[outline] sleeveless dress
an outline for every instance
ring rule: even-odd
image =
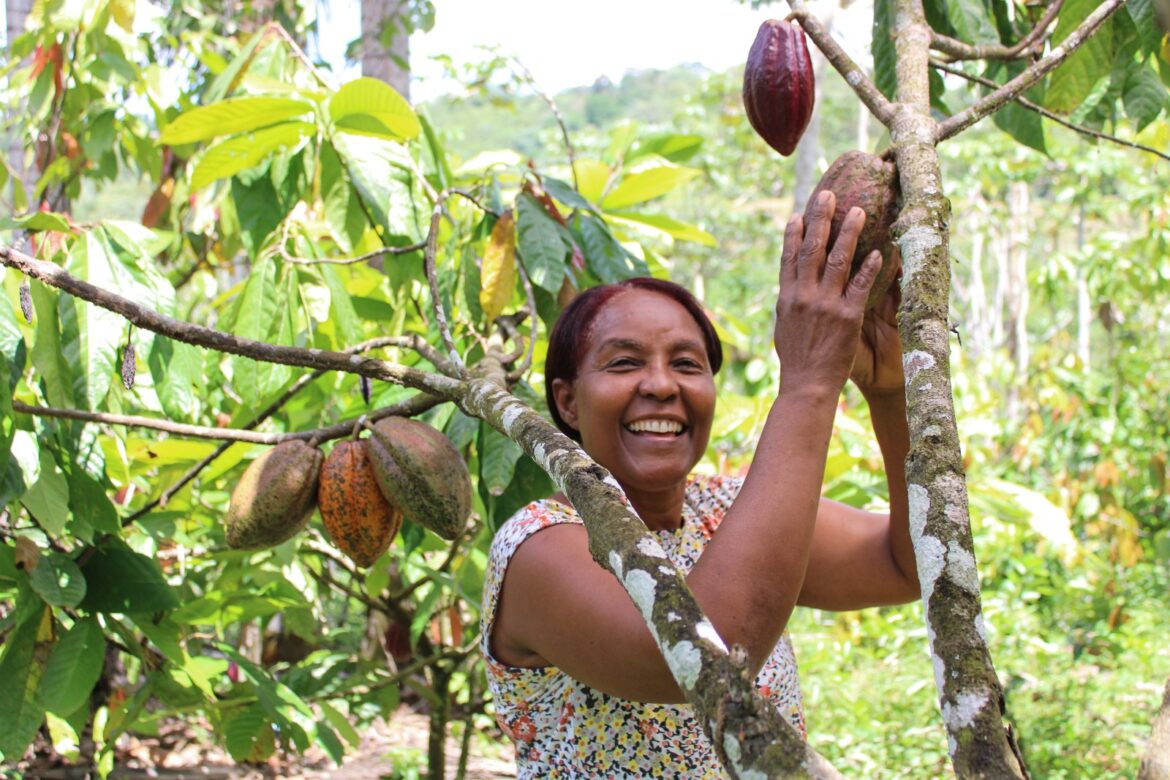
[[[573,507],[548,499],[537,501],[520,510],[498,530],[490,550],[483,597],[481,651],[486,661],[487,676],[499,725],[515,744],[518,778],[720,778],[724,776],[714,751],[690,705],[640,703],[615,697],[585,685],[555,667],[521,668],[506,665],[491,657],[490,640],[505,571],[513,553],[523,541],[540,530],[561,523],[583,524]],[[688,573],[714,533],[743,482],[741,477],[697,477],[688,482],[681,529],[654,532],[672,563]],[[758,689],[802,735],[806,735],[797,668],[790,640],[785,631],[755,680]]]

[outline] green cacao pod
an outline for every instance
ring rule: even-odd
[[[868,306],[872,307],[884,295],[900,265],[900,257],[896,246],[891,239],[891,226],[899,214],[900,189],[896,165],[881,158],[861,151],[853,150],[845,153],[834,161],[813,191],[806,205],[807,214],[822,191],[832,191],[836,197],[836,209],[831,222],[829,247],[836,241],[846,214],[855,206],[862,208],[867,216],[853,256],[851,273],[856,273],[869,253],[877,248],[883,257],[882,269],[870,292]]]
[[[316,504],[318,480],[323,457],[319,450],[300,440],[289,440],[270,449],[250,464],[233,491],[225,521],[227,542],[230,547],[241,549],[259,549],[275,546],[292,537],[306,526]]]
[[[366,440],[338,442],[322,464],[318,494],[319,510],[328,535],[334,545],[361,567],[369,567],[387,550],[402,524],[403,511],[387,500],[378,486],[370,459]]]
[[[786,157],[793,152],[810,121],[815,101],[815,86],[814,73],[804,33],[800,25],[776,20],[766,20],[759,29],[749,53],[744,73],[743,102],[749,123],[767,144]]]
[[[378,485],[389,502],[400,507],[410,519],[448,540],[456,538],[463,529],[470,514],[472,497],[470,475],[462,457],[447,437],[426,423],[403,417],[388,417],[371,426],[368,450]]]

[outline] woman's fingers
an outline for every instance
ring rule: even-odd
[[[832,290],[843,291],[849,279],[853,256],[866,218],[864,210],[858,207],[852,207],[843,220],[836,240],[829,250],[825,264],[823,280]]]
[[[797,275],[815,280],[820,278],[825,259],[832,218],[835,210],[835,194],[827,190],[819,194],[812,207],[805,215],[805,229],[797,260]]]
[[[882,264],[882,258],[879,250],[873,250],[865,259],[857,272],[849,281],[844,293],[846,299],[864,308],[869,292],[875,281]]]
[[[801,214],[797,213],[790,218],[785,229],[782,253],[781,257],[780,280],[781,285],[794,282],[796,278],[797,256],[803,239],[803,220]]]

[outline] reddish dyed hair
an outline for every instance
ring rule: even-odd
[[[550,334],[545,364],[545,393],[552,420],[563,433],[579,442],[580,434],[565,423],[557,409],[552,389],[554,380],[561,379],[572,384],[577,377],[580,364],[585,354],[594,321],[601,308],[617,295],[630,290],[640,290],[658,293],[675,301],[685,308],[697,324],[702,334],[708,360],[714,375],[721,368],[723,356],[721,343],[713,325],[699,301],[684,287],[669,281],[647,277],[635,277],[615,283],[596,286],[577,295],[561,313]]]

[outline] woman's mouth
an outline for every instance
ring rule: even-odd
[[[628,423],[624,427],[633,434],[645,434],[679,436],[684,430],[684,425],[675,420],[660,418],[647,418]]]

